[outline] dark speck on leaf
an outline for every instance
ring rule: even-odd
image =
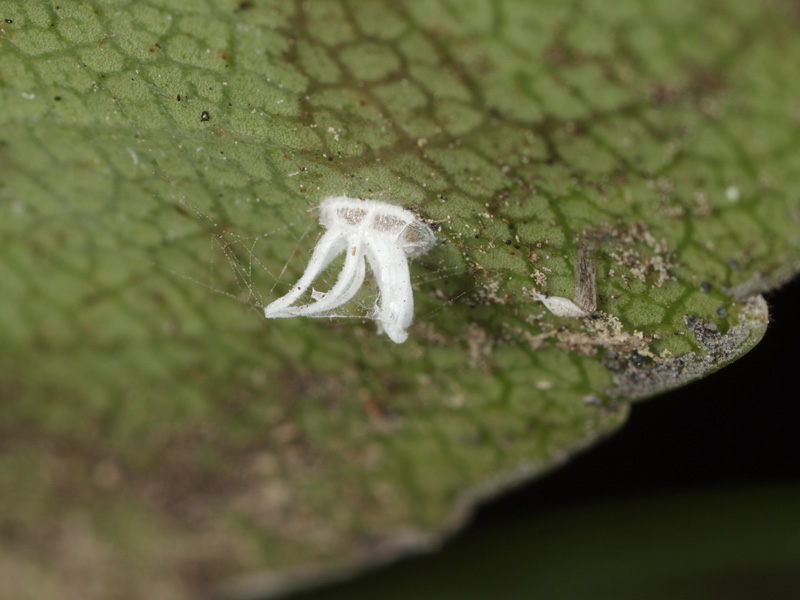
[[[181,94],[177,94],[177,101],[181,101]]]
[[[703,281],[700,286],[701,291],[705,293],[709,293],[711,289],[711,286],[709,282],[705,281]]]
[[[512,243],[512,241],[510,240],[506,240],[506,245],[511,245]]]
[[[329,156],[328,159],[329,162],[332,162],[333,161],[333,157],[331,156]]]
[[[5,19],[5,23],[9,24],[13,24],[13,20],[11,19]]]
[[[210,115],[208,111],[203,111],[201,115],[201,122],[205,122],[210,120]]]
[[[59,96],[55,96],[54,99],[56,101],[61,101],[61,97]]]
[[[718,306],[715,310],[718,316],[722,318],[726,318],[728,317],[728,313],[726,309],[722,306]]]

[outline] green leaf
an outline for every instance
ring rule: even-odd
[[[800,52],[791,2],[526,2],[522,0],[363,2],[127,0],[0,0],[0,491],[0,568],[6,597],[106,596],[182,598],[235,580],[232,590],[274,591],[315,574],[356,568],[433,544],[461,523],[475,501],[554,467],[623,423],[628,402],[703,376],[747,352],[763,334],[768,312],[760,293],[790,278],[800,266],[799,87],[792,58]],[[364,290],[348,319],[266,321],[261,308],[284,293],[303,271],[320,229],[313,207],[327,196],[366,197],[404,206],[438,228],[439,246],[412,264],[417,317],[408,342],[398,346],[379,334],[362,309],[375,299]],[[584,318],[557,318],[535,299],[545,294],[577,301],[594,314]]]

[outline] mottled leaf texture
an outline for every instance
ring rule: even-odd
[[[460,524],[476,501],[554,467],[623,423],[629,401],[689,382],[732,361],[757,343],[768,321],[761,293],[790,278],[800,263],[800,16],[797,2],[774,0],[541,0],[253,0],[0,0],[0,599],[169,600],[211,594],[257,597],[434,544]],[[437,247],[411,264],[417,314],[406,343],[395,345],[369,319],[375,278],[337,318],[265,320],[262,309],[300,277],[321,231],[314,208],[325,197],[345,195],[401,205],[437,229]],[[589,317],[557,317],[543,300],[568,299]],[[333,283],[341,260],[324,277]]]

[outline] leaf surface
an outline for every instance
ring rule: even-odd
[[[233,593],[274,591],[317,572],[357,567],[434,543],[459,524],[476,500],[554,467],[621,424],[628,402],[695,379],[739,357],[760,339],[768,319],[761,293],[792,277],[800,263],[800,92],[794,57],[800,56],[796,11],[790,2],[525,2],[521,0],[415,2],[104,0],[2,0],[0,4],[0,485],[0,576],[6,597],[181,598],[233,581]],[[393,345],[366,316],[373,295],[365,289],[346,319],[264,321],[261,309],[300,277],[320,232],[314,206],[334,194],[402,204],[436,228],[439,245],[412,263],[417,318],[404,345]],[[591,305],[590,318],[560,318],[535,299],[543,294]]]

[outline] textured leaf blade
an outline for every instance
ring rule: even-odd
[[[798,266],[797,89],[788,57],[799,53],[787,8],[739,3],[575,3],[475,2],[468,7],[443,2],[367,3],[99,2],[4,2],[0,62],[0,184],[3,246],[0,255],[1,482],[9,498],[0,514],[5,531],[0,563],[24,575],[8,593],[42,596],[73,581],[76,597],[104,597],[121,586],[132,595],[178,597],[252,572],[295,573],[311,565],[354,566],[431,542],[458,522],[475,499],[550,468],[623,422],[627,399],[645,397],[713,371],[753,347],[766,327],[766,306],[754,295],[789,278]],[[265,322],[259,311],[302,273],[319,231],[313,203],[341,193],[404,204],[437,226],[442,245],[413,264],[418,319],[403,347],[391,344],[366,320]],[[559,319],[533,300],[532,291],[596,304],[594,319]],[[597,290],[581,289],[593,273]]]

